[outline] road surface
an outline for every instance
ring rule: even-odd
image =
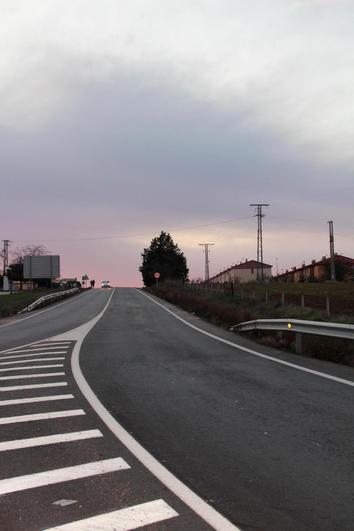
[[[354,529],[354,488],[352,443],[354,434],[353,369],[283,353],[257,345],[206,323],[161,300],[152,298],[135,289],[118,289],[95,327],[64,335],[70,330],[81,326],[102,312],[112,292],[96,290],[15,324],[0,327],[0,348],[13,351],[0,353],[0,378],[13,378],[0,381],[0,422],[7,428],[0,430],[0,510],[7,529],[49,529],[77,521],[81,523],[67,529],[83,529],[83,519],[92,518],[87,525],[100,525],[109,530],[109,518],[126,518],[130,526],[115,529],[199,530],[211,528],[272,531]],[[127,432],[188,488],[216,510],[216,525],[199,513],[187,494],[183,500],[153,476],[107,427],[105,417],[100,415],[99,401]],[[79,356],[82,375],[97,397],[91,404],[70,361],[72,351],[77,352],[85,333]],[[39,402],[14,403],[22,398],[43,400]],[[131,523],[134,510],[141,524]],[[32,441],[27,448],[20,448],[24,439]],[[49,383],[62,385],[55,387],[37,387]],[[14,389],[25,385],[34,385],[33,389]],[[72,440],[59,442],[70,434]],[[20,346],[32,342],[38,343],[28,347]]]

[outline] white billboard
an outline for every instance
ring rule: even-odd
[[[24,269],[23,273],[24,279],[28,280],[41,279],[54,279],[60,277],[60,255],[52,255],[32,256],[28,255],[24,257]]]

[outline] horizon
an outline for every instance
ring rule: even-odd
[[[11,240],[10,253],[24,245],[43,244],[51,254],[60,254],[62,277],[80,277],[85,273],[98,282],[108,278],[116,286],[141,286],[140,254],[162,230],[169,232],[186,257],[191,279],[204,278],[204,257],[199,243],[214,242],[210,255],[210,275],[246,258],[256,260],[257,224],[251,203],[266,202],[263,223],[264,261],[283,271],[329,254],[328,220],[334,220],[335,252],[353,257],[354,223],[353,148],[354,38],[352,28],[354,5],[347,0],[270,0],[265,7],[263,0],[206,2],[156,1],[152,6],[138,0],[102,2],[75,0],[67,4],[37,0],[35,8],[21,0],[0,7],[0,42],[3,53],[0,69],[2,96],[0,103],[0,154],[2,162],[2,226],[0,240]]]

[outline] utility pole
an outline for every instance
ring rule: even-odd
[[[8,266],[8,256],[9,244],[11,243],[10,240],[3,240],[3,274],[5,277],[6,273],[6,269]]]
[[[262,224],[262,220],[264,216],[262,209],[263,207],[267,207],[270,205],[268,204],[257,203],[259,204],[251,204],[249,205],[256,208],[256,212],[255,216],[258,220],[257,235],[257,282],[263,282],[264,278],[263,261],[263,237]]]
[[[205,261],[205,283],[208,283],[209,281],[209,246],[216,245],[213,243],[200,243],[199,246],[203,246],[204,247]]]
[[[329,232],[330,252],[330,272],[331,280],[336,282],[335,264],[334,240],[333,222],[334,221],[328,221],[329,227]]]

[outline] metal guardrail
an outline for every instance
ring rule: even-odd
[[[49,304],[53,301],[57,299],[60,300],[61,298],[65,298],[68,296],[74,295],[76,293],[80,291],[79,288],[73,288],[71,289],[62,291],[57,293],[45,295],[46,296],[41,297],[24,309],[18,312],[18,314],[29,312],[35,309],[44,305],[48,302],[49,302]]]
[[[296,352],[301,353],[302,351],[302,334],[308,334],[347,339],[354,339],[354,325],[348,324],[334,323],[292,319],[257,319],[259,320],[249,321],[235,325],[230,328],[231,331],[240,332],[259,330],[286,331],[290,331],[296,333]]]

